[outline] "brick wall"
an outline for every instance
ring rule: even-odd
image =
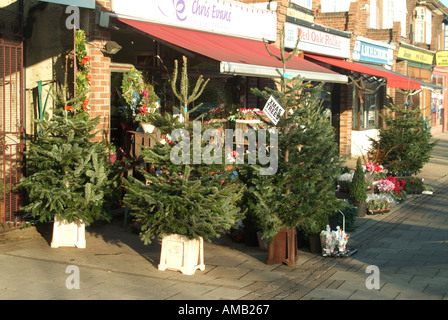
[[[95,117],[99,116],[101,120],[97,128],[98,133],[94,140],[109,140],[110,116],[110,58],[104,55],[100,50],[109,39],[110,41],[110,32],[105,29],[99,27],[95,22],[95,13],[92,9],[90,13],[89,30],[87,34],[90,45],[88,45],[91,66],[91,84],[89,96],[90,102],[90,113],[91,117]],[[106,10],[110,9],[110,1],[96,1],[97,10]]]

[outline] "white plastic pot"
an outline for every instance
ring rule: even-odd
[[[51,245],[51,248],[68,247],[86,248],[85,231],[85,224],[80,221],[76,222],[69,223],[65,220],[60,219],[55,216],[53,226],[53,233]]]
[[[197,269],[202,271],[205,270],[203,250],[203,238],[195,239],[189,239],[185,236],[174,234],[163,237],[162,244],[160,262],[158,268],[161,272],[167,269],[179,271],[186,275],[193,275]]]

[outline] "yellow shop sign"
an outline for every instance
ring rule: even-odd
[[[397,58],[407,60],[418,62],[423,64],[427,64],[432,65],[433,61],[434,55],[433,53],[417,50],[402,46],[400,46],[399,49],[398,53]]]
[[[448,51],[440,51],[436,53],[436,65],[442,67],[447,67],[448,65]]]

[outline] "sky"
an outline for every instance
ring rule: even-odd
[[[448,0],[440,0],[441,3],[447,7],[448,7]]]

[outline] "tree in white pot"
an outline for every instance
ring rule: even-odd
[[[185,58],[181,84],[182,88],[176,95],[182,103],[181,117],[176,117],[171,114],[152,114],[152,123],[156,125],[163,138],[153,148],[145,147],[141,150],[147,170],[140,171],[144,178],[144,182],[135,177],[128,177],[125,181],[126,194],[123,201],[131,208],[131,214],[140,226],[140,237],[147,244],[154,238],[159,236],[163,238],[159,270],[173,269],[189,275],[194,274],[197,269],[205,270],[202,242],[217,237],[231,228],[241,216],[237,201],[241,197],[243,188],[237,181],[231,177],[231,172],[226,170],[226,164],[205,163],[189,164],[190,157],[193,153],[193,146],[194,142],[187,146],[187,162],[173,163],[172,155],[174,148],[178,146],[173,133],[176,129],[183,130],[187,135],[179,138],[182,143],[193,131],[193,121],[189,121],[187,111],[188,104],[196,99],[203,88],[202,78],[199,79],[195,88],[189,96],[188,89],[188,82]],[[177,68],[172,81],[173,90],[177,90],[175,84],[177,73]],[[169,255],[169,251],[176,251],[175,257]],[[184,248],[195,248],[190,253]],[[201,142],[201,153],[205,142]],[[202,128],[202,132],[207,128],[205,124]]]
[[[84,225],[88,225],[97,219],[108,219],[108,213],[114,198],[114,193],[120,186],[119,174],[110,163],[106,144],[102,141],[92,141],[99,118],[91,118],[86,107],[86,94],[88,87],[82,90],[77,85],[77,96],[69,98],[66,79],[61,89],[52,92],[55,107],[51,115],[47,113],[43,119],[35,119],[37,133],[34,139],[29,142],[28,148],[25,153],[26,159],[26,171],[25,176],[18,185],[18,189],[24,193],[26,204],[23,208],[24,212],[30,212],[42,222],[54,220],[52,247],[66,246],[85,247]],[[71,234],[65,235],[64,230]]]

